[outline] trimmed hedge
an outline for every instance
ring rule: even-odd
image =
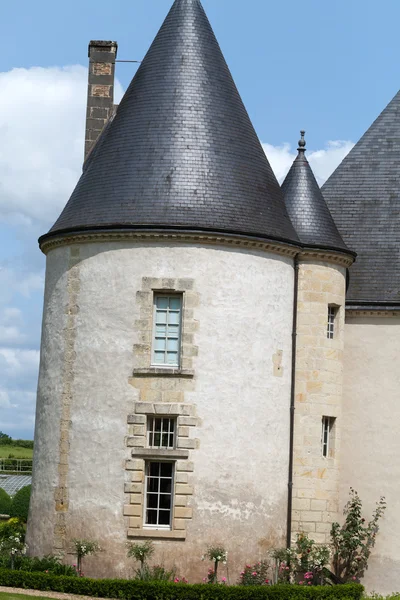
[[[167,582],[146,582],[134,580],[110,579],[95,579],[50,575],[38,572],[15,571],[7,569],[0,569],[0,585],[4,586],[47,591],[52,591],[106,598],[114,598],[130,600],[337,600],[361,600],[364,588],[359,584],[349,584],[333,586],[314,586],[304,587],[297,585],[252,586],[232,586],[199,584],[193,585],[180,583],[176,584]]]
[[[11,499],[10,497],[4,489],[0,488],[0,514],[5,515],[10,515]]]
[[[22,488],[16,493],[12,499],[10,509],[10,516],[15,518],[16,517],[21,519],[25,522],[27,522],[28,516],[29,507],[31,491],[31,485],[27,485]]]

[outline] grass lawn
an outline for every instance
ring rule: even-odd
[[[28,600],[26,599],[34,600],[35,598],[45,600],[54,600],[52,599],[48,599],[47,597],[43,596],[34,596],[19,594],[15,594],[4,592],[0,592],[0,600]]]
[[[32,459],[33,454],[33,450],[28,448],[24,448],[19,446],[5,445],[0,445],[0,458],[8,458],[11,453],[14,458],[22,459],[24,458],[28,459]]]

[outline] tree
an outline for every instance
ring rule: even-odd
[[[8,445],[12,444],[12,438],[8,435],[0,431],[0,445]]]

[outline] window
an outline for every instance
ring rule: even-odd
[[[170,462],[156,462],[150,461],[146,463],[146,470],[145,483],[146,489],[145,496],[146,500],[145,511],[145,526],[157,528],[163,528],[167,529],[171,528],[173,478],[174,464]]]
[[[153,347],[152,360],[154,365],[175,366],[179,366],[180,362],[180,343],[182,312],[182,295],[176,295],[154,294],[154,317],[153,340]]]
[[[338,307],[329,304],[328,309],[328,314],[327,333],[327,337],[328,339],[332,339],[334,338],[335,330],[335,324],[336,316],[338,311]]]
[[[171,449],[175,448],[175,425],[176,421],[174,418],[162,417],[148,417],[147,422],[147,443],[150,448]]]
[[[335,421],[335,417],[323,416],[322,419],[322,457],[333,457],[333,432]]]

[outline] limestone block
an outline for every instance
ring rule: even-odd
[[[177,472],[182,471],[192,472],[194,469],[194,463],[190,461],[184,460],[178,460],[176,463],[176,470]]]
[[[174,514],[175,518],[190,519],[192,518],[192,514],[193,512],[192,508],[186,507],[179,507],[175,506]]]
[[[178,495],[192,495],[193,493],[193,488],[190,486],[186,484],[176,484],[175,489],[175,493]]]
[[[183,507],[187,506],[188,498],[188,496],[184,495],[175,495],[174,501],[175,507]]]
[[[133,415],[128,415],[128,419],[127,420],[128,424],[145,424],[146,422],[146,417],[145,415],[131,414]]]
[[[140,517],[130,517],[129,520],[129,527],[133,529],[142,527],[142,518]]]
[[[177,472],[175,478],[176,483],[188,483],[188,474],[184,472]]]
[[[322,511],[326,510],[326,500],[311,500],[311,511]]]
[[[176,530],[185,530],[186,528],[187,520],[185,519],[179,519],[175,518],[173,521],[173,529]]]

